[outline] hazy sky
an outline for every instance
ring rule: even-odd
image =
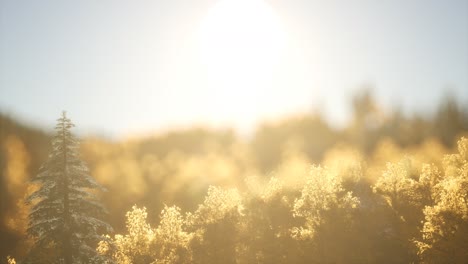
[[[216,34],[200,41],[200,29],[218,1],[212,0],[119,1],[113,0],[66,1],[34,0],[26,1],[0,0],[0,111],[11,113],[25,121],[52,126],[62,110],[66,110],[84,133],[95,132],[115,136],[193,124],[208,124],[214,126],[233,126],[244,131],[250,130],[257,121],[318,108],[334,122],[341,123],[349,116],[349,96],[363,85],[372,85],[378,101],[387,106],[397,105],[406,110],[431,111],[441,96],[450,91],[458,96],[463,104],[468,102],[468,0],[430,1],[426,0],[400,1],[317,1],[273,0],[269,1],[251,0],[266,10],[250,8],[249,0],[243,0],[242,8],[232,8],[232,14],[220,13],[214,17],[228,17],[234,31],[243,31],[248,24],[255,28],[281,32],[283,44],[279,55],[271,48],[277,41],[263,42],[256,35],[242,40],[228,39],[228,49],[239,46],[249,50],[248,57],[242,57],[243,50],[234,50],[229,60],[240,56],[235,67],[230,67],[229,61],[216,66],[216,72],[205,65],[206,56],[214,58],[220,54],[203,55],[199,43],[218,42]],[[275,63],[271,70],[264,60],[258,61],[267,51],[275,53]],[[268,24],[263,13],[273,14],[281,26]],[[246,76],[257,76],[261,73],[270,79],[252,82]],[[226,82],[215,82],[213,75],[222,75]],[[214,20],[218,30],[223,29],[223,23]],[[235,0],[221,0],[230,3],[229,7],[235,7]],[[242,32],[228,35],[242,38]],[[253,16],[260,10],[263,16]]]

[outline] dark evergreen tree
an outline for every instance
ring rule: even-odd
[[[27,198],[28,202],[32,203],[32,208],[29,215],[29,222],[28,233],[34,240],[34,245],[25,262],[30,263],[89,263],[95,261],[98,256],[95,249],[100,238],[100,233],[112,232],[110,225],[102,220],[106,212],[104,208],[99,202],[95,192],[104,190],[90,175],[84,162],[80,160],[78,142],[76,138],[71,134],[70,130],[74,125],[66,116],[64,111],[55,128],[56,133],[52,140],[52,150],[47,160],[42,166],[37,176],[32,180],[41,186]]]

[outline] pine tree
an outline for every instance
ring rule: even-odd
[[[55,128],[56,133],[52,140],[52,150],[47,160],[41,167],[37,176],[32,180],[41,186],[28,197],[27,201],[33,205],[29,215],[28,235],[34,238],[35,243],[26,261],[35,263],[45,261],[40,259],[47,251],[47,263],[55,262],[68,264],[75,263],[89,263],[98,257],[95,249],[100,238],[99,233],[112,232],[112,228],[102,220],[106,212],[104,208],[99,202],[96,196],[96,191],[103,191],[103,189],[90,175],[84,162],[80,160],[77,139],[71,134],[70,129],[75,126],[66,116],[64,111]]]

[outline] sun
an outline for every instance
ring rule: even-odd
[[[238,89],[255,89],[268,84],[272,77],[274,68],[278,61],[285,42],[285,33],[278,17],[270,6],[262,0],[220,0],[208,13],[201,25],[199,37],[200,43],[201,59],[206,68],[209,79],[216,85],[225,89],[233,88]],[[243,95],[241,90],[238,95]]]

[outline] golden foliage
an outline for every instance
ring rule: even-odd
[[[363,228],[359,221],[383,222],[366,232],[384,232],[388,239],[398,241],[405,250],[413,244],[416,248],[413,254],[393,261],[407,261],[440,262],[448,258],[455,262],[464,258],[462,246],[466,245],[464,233],[468,228],[468,208],[467,204],[468,190],[467,140],[463,138],[458,142],[458,154],[445,155],[443,159],[436,160],[434,156],[427,158],[422,153],[437,144],[434,140],[421,144],[421,149],[416,148],[408,149],[416,156],[405,156],[406,151],[398,148],[389,141],[383,143],[372,159],[366,160],[364,155],[352,147],[341,144],[327,152],[323,160],[324,167],[313,165],[306,174],[303,167],[309,162],[300,151],[290,149],[269,180],[256,176],[245,177],[244,184],[246,192],[240,192],[235,188],[228,189],[210,185],[203,202],[193,211],[183,216],[180,208],[165,206],[161,213],[158,228],[153,228],[148,224],[146,209],[134,207],[127,214],[127,234],[108,237],[99,243],[98,251],[119,263],[202,263],[215,259],[229,261],[237,258],[239,262],[266,261],[274,252],[248,243],[271,243],[277,254],[296,259],[279,248],[292,243],[310,243],[310,254],[297,257],[342,262],[349,258],[358,261],[366,261],[364,257],[343,247],[347,240],[357,241],[364,250],[372,250],[353,228]],[[184,159],[181,153],[174,153],[162,159],[155,156],[144,156],[145,169],[154,166],[154,171],[165,168],[169,164],[182,164]],[[188,173],[209,170],[200,159],[193,163],[186,159]],[[392,162],[386,162],[378,176],[374,174],[387,155]],[[445,257],[440,251],[452,247],[454,254]],[[177,167],[182,165],[175,165],[165,173],[179,173]],[[258,237],[245,238],[253,234],[270,237],[265,241]],[[333,237],[344,239],[343,244],[330,242]],[[379,196],[388,207],[369,209],[379,206]],[[216,161],[208,154],[205,158],[216,167]],[[385,217],[385,208],[389,208],[392,213]],[[351,228],[348,234],[343,234],[347,228]],[[445,151],[439,148],[438,156]],[[437,164],[443,165],[441,170]],[[183,176],[189,178],[199,176]],[[333,254],[339,251],[341,255]]]
[[[417,182],[410,177],[413,169],[411,163],[410,159],[406,158],[397,163],[388,163],[386,169],[375,185],[373,187],[373,191],[382,195],[383,195],[388,203],[394,210],[399,211],[404,203],[410,202],[414,202],[414,194]]]
[[[15,259],[10,257],[11,256],[7,256],[7,263],[10,264],[16,264],[17,263]]]
[[[97,251],[102,255],[107,256],[118,263],[124,264],[131,263],[183,263],[189,260],[190,256],[188,252],[188,244],[191,239],[192,235],[184,230],[185,220],[180,212],[180,208],[175,206],[169,207],[165,206],[160,215],[160,223],[156,229],[152,228],[147,222],[147,215],[146,208],[140,208],[133,206],[132,211],[127,212],[127,235],[116,235],[112,238],[108,236],[98,244]]]
[[[348,263],[407,263],[426,262],[455,263],[466,259],[467,209],[468,140],[464,137],[458,142],[457,153],[448,155],[453,137],[440,136],[438,125],[451,123],[429,123],[425,119],[413,120],[384,112],[365,94],[355,106],[355,122],[342,130],[332,128],[318,115],[302,115],[264,124],[248,139],[235,136],[232,131],[220,131],[198,128],[169,132],[155,136],[123,141],[112,141],[96,138],[84,139],[82,146],[83,157],[89,165],[91,174],[109,190],[102,198],[110,211],[110,219],[118,233],[103,237],[97,250],[110,261],[120,263]],[[19,234],[24,228],[22,198],[27,191],[27,181],[38,160],[37,150],[26,137],[7,133],[1,139],[3,181],[1,186],[9,203],[2,212],[2,225]],[[149,210],[131,206],[143,203]],[[147,217],[153,212],[162,212],[158,217]],[[163,203],[176,204],[181,207],[168,207]]]
[[[312,166],[309,176],[304,187],[301,192],[301,197],[295,200],[294,204],[293,213],[294,217],[302,217],[306,219],[306,223],[305,227],[296,227],[292,229],[292,236],[299,239],[313,238],[315,230],[319,226],[326,221],[325,213],[330,210],[338,208],[345,211],[357,208],[360,202],[358,198],[353,196],[352,192],[346,192],[343,188],[340,180],[335,174],[331,173],[325,168],[318,166]]]
[[[221,220],[227,216],[234,213],[237,214],[242,215],[242,211],[243,207],[242,203],[242,199],[237,189],[231,189],[225,190],[221,188],[213,186],[209,186],[208,193],[204,201],[193,214],[188,214],[188,220],[191,225],[203,225],[215,223]]]
[[[468,139],[463,138],[458,141],[458,153],[454,154],[446,155],[443,160],[445,177],[439,177],[440,173],[435,169],[426,168],[426,175],[434,175],[431,189],[434,199],[434,203],[424,208],[424,220],[423,227],[421,231],[422,237],[420,240],[415,240],[421,260],[425,263],[434,263],[443,262],[460,263],[468,259],[468,240],[466,235],[468,231]]]

